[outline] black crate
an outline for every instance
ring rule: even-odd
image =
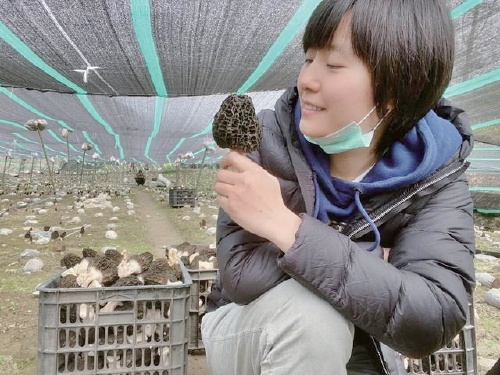
[[[167,375],[186,375],[189,334],[189,312],[191,279],[185,267],[181,264],[183,271],[183,284],[121,287],[91,288],[57,288],[61,273],[43,283],[37,288],[39,292],[38,349],[38,374],[48,375],[65,374],[118,374],[141,375],[150,374]],[[109,313],[102,308],[112,302],[118,302],[122,305]]]
[[[169,205],[172,207],[182,207],[187,205],[193,207],[195,206],[195,199],[196,197],[195,190],[193,189],[175,187],[170,189],[169,190]]]

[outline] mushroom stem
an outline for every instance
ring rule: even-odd
[[[42,148],[47,166],[49,174],[49,178],[51,186],[55,195],[56,192],[56,189],[53,178],[52,173],[51,167],[49,162],[45,147],[42,135],[41,136],[41,131],[38,129],[37,131],[39,136]]]
[[[5,175],[7,167],[8,154],[7,156],[6,154],[5,158],[3,171],[2,178],[2,187],[4,190],[5,186],[4,186],[5,184]]]
[[[80,179],[79,183],[80,185],[82,184],[82,180],[84,165],[84,163],[86,151],[84,149],[82,161],[82,165],[80,173]]]
[[[30,184],[32,180],[32,176],[34,167],[34,160],[35,160],[34,156],[32,156],[32,160],[30,172],[30,178],[29,180]]]
[[[69,163],[70,154],[69,143],[69,137],[67,137],[66,140],[67,157],[67,163]]]

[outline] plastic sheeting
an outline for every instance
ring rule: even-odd
[[[319,0],[288,0],[282,3],[271,0],[236,1],[230,0],[113,0],[91,1],[61,0],[0,0],[0,149],[10,149],[17,153],[29,154],[40,150],[38,135],[23,128],[24,122],[31,118],[45,118],[50,125],[43,135],[50,155],[66,156],[66,141],[59,136],[62,128],[73,129],[69,139],[72,158],[81,153],[80,146],[83,142],[91,143],[102,158],[114,157],[122,160],[161,163],[174,161],[177,155],[192,151],[200,162],[204,149],[204,143],[210,135],[212,117],[227,94],[234,92],[250,92],[257,109],[272,107],[281,90],[294,83],[303,60],[301,38],[303,27]],[[468,112],[478,139],[488,143],[500,145],[500,51],[498,44],[500,33],[500,0],[447,0],[456,26],[456,63],[452,81],[445,95]],[[208,160],[215,160],[224,152],[218,149]]]

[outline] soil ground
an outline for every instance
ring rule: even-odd
[[[61,250],[76,252],[83,247],[98,248],[100,244],[107,244],[95,238],[105,229],[92,217],[92,224],[81,237],[73,236],[64,240],[65,249],[58,249],[50,245],[41,253],[45,265],[42,272],[30,275],[22,273],[21,269],[26,261],[19,258],[19,254],[26,248],[37,248],[37,246],[18,236],[23,233],[21,221],[32,212],[10,208],[9,217],[2,220],[0,227],[14,228],[14,237],[0,236],[0,375],[37,375],[38,339],[37,335],[38,313],[38,299],[33,293],[37,284],[48,279],[60,269],[59,260],[62,256]],[[186,236],[181,234],[166,214],[169,209],[171,215],[185,214],[182,209],[175,210],[155,200],[155,195],[143,187],[131,187],[130,197],[135,204],[136,215],[134,220],[127,219],[123,204],[117,215],[120,219],[117,230],[119,237],[127,236],[130,244],[140,238],[142,242],[139,247],[149,249],[155,257],[164,256],[166,245],[179,244],[186,240]],[[199,350],[188,355],[188,375],[210,375],[205,360],[204,352]],[[43,224],[55,226],[54,219],[62,215],[46,215]],[[62,206],[71,203],[66,197],[62,203],[58,204],[60,213]],[[107,245],[114,246],[120,242],[115,241]],[[133,225],[123,224],[126,220],[131,221]],[[120,206],[118,198],[112,204]]]
[[[163,212],[165,207],[159,206],[157,202],[153,201],[151,193],[139,188],[135,190],[135,196],[136,210],[141,217],[145,218],[146,226],[148,232],[147,237],[152,243],[152,248],[158,251],[154,256],[160,256],[164,255],[164,249],[166,245],[179,244],[188,240],[181,235],[171,221],[165,219]],[[206,364],[204,352],[201,350],[188,354],[188,375],[209,375],[210,372]]]
[[[38,299],[33,293],[38,284],[48,279],[61,269],[59,262],[65,252],[80,252],[84,246],[99,249],[105,246],[113,246],[120,250],[125,249],[135,253],[147,250],[153,252],[155,256],[163,256],[166,245],[177,244],[186,241],[193,243],[211,243],[214,237],[206,234],[206,226],[215,226],[213,201],[208,200],[199,203],[207,225],[202,226],[199,221],[201,216],[190,208],[172,209],[165,200],[165,192],[132,185],[126,193],[135,205],[136,215],[128,215],[123,194],[112,198],[113,206],[121,207],[119,212],[104,211],[104,217],[96,217],[98,210],[86,209],[86,213],[77,215],[73,197],[67,195],[44,215],[37,215],[38,224],[26,224],[26,216],[37,214],[34,208],[18,209],[15,204],[25,197],[9,197],[9,202],[1,201],[0,212],[9,208],[9,216],[0,217],[0,228],[12,228],[14,233],[0,236],[0,375],[35,375],[37,371],[38,341]],[[500,355],[500,311],[481,301],[487,288],[479,285],[475,293],[477,352],[482,361],[487,361],[481,369],[488,369]],[[52,241],[47,245],[39,246],[24,238],[27,226],[41,227],[45,225],[54,226],[77,227],[76,234],[70,234],[63,240]],[[37,248],[45,265],[41,272],[26,275],[22,270],[27,260],[19,256],[24,250]],[[188,355],[188,375],[209,375],[203,351]],[[493,235],[493,242],[500,242],[500,219],[481,218],[476,225],[485,226]],[[116,216],[118,239],[114,240],[105,239],[104,233],[111,216]],[[477,272],[489,272],[500,279],[500,268],[487,262],[476,261]],[[477,250],[489,250],[492,242],[478,236],[477,241]],[[78,215],[82,217],[82,224],[70,224],[71,219]],[[86,226],[84,234],[77,234],[80,225]]]

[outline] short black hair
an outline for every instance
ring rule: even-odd
[[[453,69],[454,57],[454,26],[444,0],[323,0],[310,17],[303,36],[303,48],[305,53],[309,48],[320,49],[330,46],[335,31],[343,18],[348,17],[351,30],[353,51],[364,63],[371,73],[375,100],[379,117],[387,116],[385,121],[388,125],[377,147],[377,152],[382,152],[399,140],[430,110],[434,107],[443,94],[450,81]],[[394,107],[387,115],[389,106]]]

